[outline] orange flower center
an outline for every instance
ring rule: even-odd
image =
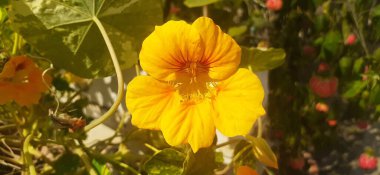
[[[188,76],[189,80],[186,80],[190,82],[190,84],[195,83],[199,82],[197,81],[201,81],[203,80],[199,80],[199,76],[203,73],[206,73],[208,68],[208,67],[203,65],[202,63],[196,62],[185,62],[183,68],[184,66],[183,70]]]
[[[216,88],[216,82],[212,82],[207,76],[208,67],[203,64],[204,63],[198,62],[187,62],[183,64],[183,71],[185,75],[184,79],[174,85],[174,86],[181,97],[181,103],[185,103],[190,105],[192,104],[196,104],[202,101],[207,98],[211,98],[215,96]]]
[[[178,83],[174,86],[181,97],[181,103],[188,104],[190,105],[199,103],[206,99],[210,99],[216,96],[216,83],[214,82],[191,82],[189,83]]]

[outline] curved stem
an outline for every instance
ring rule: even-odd
[[[14,41],[12,51],[12,55],[15,55],[17,52],[18,47],[19,43],[18,45],[19,40],[19,36],[18,33],[14,33]]]
[[[141,75],[140,74],[140,69],[138,64],[135,64],[136,77],[137,76]]]
[[[260,138],[262,137],[262,121],[260,116],[257,120],[258,124],[258,132],[257,137]]]
[[[8,130],[8,129],[17,127],[17,125],[15,124],[8,124],[6,125],[2,125],[0,126],[0,130]]]
[[[151,145],[147,143],[144,143],[144,147],[145,146],[151,150],[156,154],[156,153],[160,152],[160,150]]]
[[[229,140],[223,143],[216,145],[216,149],[223,147],[228,145],[237,143],[238,142],[242,140],[240,139],[232,139],[230,140]]]
[[[37,175],[37,173],[31,156],[28,149],[29,149],[31,139],[32,139],[33,132],[27,136],[24,142],[23,149],[24,156],[25,162],[28,168],[27,168],[30,175]]]
[[[117,109],[121,102],[123,97],[124,85],[123,81],[122,72],[115,52],[111,42],[108,36],[104,27],[97,17],[95,16],[94,15],[93,20],[95,22],[99,29],[104,39],[108,49],[116,72],[118,87],[117,99],[116,100],[109,110],[100,117],[96,119],[84,128],[85,133],[98,125],[102,123],[110,117]]]
[[[97,174],[93,167],[87,154],[79,148],[75,148],[77,149],[74,149],[74,153],[76,153],[81,159],[86,169],[90,175],[97,175]]]
[[[93,156],[96,158],[100,158],[98,159],[104,160],[112,164],[114,164],[123,168],[130,171],[134,174],[136,175],[140,175],[142,174],[135,169],[127,164],[123,163],[124,162],[117,161],[111,157],[110,157],[106,155],[99,154],[93,153]]]
[[[232,162],[235,162],[239,157],[243,155],[244,152],[253,147],[251,146],[253,145],[248,145],[246,146],[240,150],[237,154],[236,153],[234,157],[233,155]]]
[[[202,10],[203,16],[208,17],[208,9],[207,5],[206,5],[202,7]]]

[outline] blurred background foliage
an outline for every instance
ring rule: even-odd
[[[57,1],[33,2],[18,0],[1,0],[0,5],[0,70],[9,59],[16,55],[29,55],[44,71],[51,61],[56,69],[51,72],[53,89],[42,97],[38,105],[26,106],[10,103],[0,106],[0,174],[17,174],[30,171],[31,163],[39,174],[235,174],[253,172],[245,168],[255,169],[260,174],[346,174],[351,171],[359,174],[370,171],[376,171],[376,166],[359,171],[356,161],[362,153],[372,157],[379,156],[378,144],[364,140],[364,133],[375,127],[379,119],[380,107],[380,50],[379,46],[380,32],[380,3],[375,0],[220,0],[137,0],[131,5],[115,13],[115,19],[106,15],[107,9],[131,2],[124,0],[110,1],[96,8],[96,15],[103,23],[114,45],[123,69],[135,66],[141,41],[153,30],[154,25],[159,25],[169,20],[184,20],[191,23],[200,16],[206,14],[241,45],[243,52],[241,66],[257,72],[270,70],[267,112],[263,137],[232,138],[228,143],[213,146],[193,154],[187,146],[171,148],[165,142],[160,132],[136,129],[127,121],[129,114],[120,116],[120,124],[116,127],[114,136],[89,146],[83,143],[86,137],[86,132],[73,130],[72,121],[82,120],[88,123],[94,118],[85,110],[105,107],[89,101],[86,94],[92,80],[78,77],[99,78],[114,74],[110,59],[102,37],[90,19],[95,13],[84,9],[85,1],[69,1],[68,11],[79,7],[86,15],[74,19],[62,11],[53,17],[48,12],[56,7]],[[229,146],[235,150],[231,163],[226,163],[220,147]],[[49,114],[49,109],[56,109],[55,97],[60,101],[59,114],[66,114],[57,120]],[[36,5],[42,7],[39,11],[32,10]],[[35,136],[27,142],[29,135]],[[94,4],[104,2],[93,0]],[[259,134],[254,130],[253,135]]]

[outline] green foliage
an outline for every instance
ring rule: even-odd
[[[161,12],[161,0],[147,0],[129,1],[125,0],[107,1],[103,0],[81,1],[77,1],[73,0],[61,2],[53,1],[35,1],[15,0],[11,2],[12,11],[10,15],[13,21],[12,25],[21,35],[45,57],[49,58],[58,67],[66,69],[80,76],[91,78],[108,76],[113,74],[114,70],[107,47],[99,30],[94,23],[93,18],[98,18],[103,24],[111,40],[123,69],[129,68],[137,62],[137,52],[143,39],[152,31],[154,25],[161,23],[162,19]]]
[[[60,157],[57,161],[55,161],[53,166],[55,171],[55,174],[57,175],[74,174],[77,172],[81,165],[80,163],[80,159],[78,155],[71,153],[66,153]]]
[[[249,67],[254,71],[264,71],[273,69],[283,64],[285,60],[286,55],[283,49],[278,49],[270,48],[266,50],[264,50],[256,48],[252,48],[242,47],[241,67]]]
[[[241,35],[247,31],[247,26],[245,25],[241,25],[243,26],[231,27],[228,29],[228,34],[233,37]]]
[[[218,1],[221,1],[219,0],[185,0],[184,3],[187,6],[191,8],[194,7],[198,7],[208,5],[214,3]]]
[[[191,153],[186,157],[186,161],[184,165],[185,171],[184,170],[184,175],[196,175],[200,174],[205,175],[214,175],[214,169],[216,169],[217,165],[215,153],[213,148],[202,148],[204,149],[200,149],[197,153]]]
[[[252,149],[253,153],[258,160],[267,166],[278,169],[278,165],[276,156],[273,152],[271,148],[266,141],[262,138],[248,137],[249,141],[252,142]]]
[[[368,85],[368,82],[366,81],[362,81],[358,80],[360,81],[354,81],[354,82],[350,84],[348,89],[343,95],[344,98],[352,98],[356,96],[361,93],[364,88]]]
[[[380,15],[380,5],[378,5],[374,7],[371,12],[373,13],[369,14],[372,16],[370,17],[379,17]]]
[[[153,155],[149,160],[145,162],[144,166],[144,170],[149,174],[147,175],[169,175],[176,174],[180,175],[184,172],[183,165],[185,161],[186,157],[183,153],[171,148],[169,148],[158,152]]]
[[[8,18],[8,14],[5,8],[0,7],[0,23],[2,23]]]
[[[321,54],[323,54],[322,58],[323,57],[331,56],[332,54],[336,54],[342,45],[342,37],[340,33],[340,32],[332,30],[333,31],[329,31],[324,38],[322,45],[322,50]]]
[[[92,160],[92,165],[93,165],[97,173],[97,174],[102,175],[111,175],[111,173],[109,169],[106,164],[106,162],[100,162],[95,159]]]

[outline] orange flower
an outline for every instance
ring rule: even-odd
[[[215,134],[215,128],[227,136],[246,135],[258,117],[265,113],[262,104],[264,93],[261,83],[257,76],[246,69],[238,69],[241,53],[241,49],[233,39],[222,31],[210,18],[200,17],[191,26],[183,21],[170,21],[162,26],[156,27],[155,31],[147,37],[143,44],[140,54],[140,61],[142,68],[151,76],[139,76],[134,78],[127,87],[126,100],[127,107],[132,114],[132,124],[140,128],[162,130],[165,140],[172,146],[189,143],[193,151],[197,152],[199,148],[207,147],[212,144]]]
[[[248,166],[239,166],[239,169],[238,167],[236,175],[258,175],[258,174],[255,170]]]
[[[37,104],[41,96],[41,93],[48,89],[44,84],[42,78],[42,72],[34,63],[31,59],[25,56],[17,56],[11,58],[4,66],[2,71],[0,74],[0,105],[13,101],[13,100],[20,105],[25,106]],[[51,83],[51,76],[45,76],[46,82]]]
[[[327,113],[329,110],[329,106],[326,104],[322,102],[318,102],[315,107],[316,110],[320,112]]]

